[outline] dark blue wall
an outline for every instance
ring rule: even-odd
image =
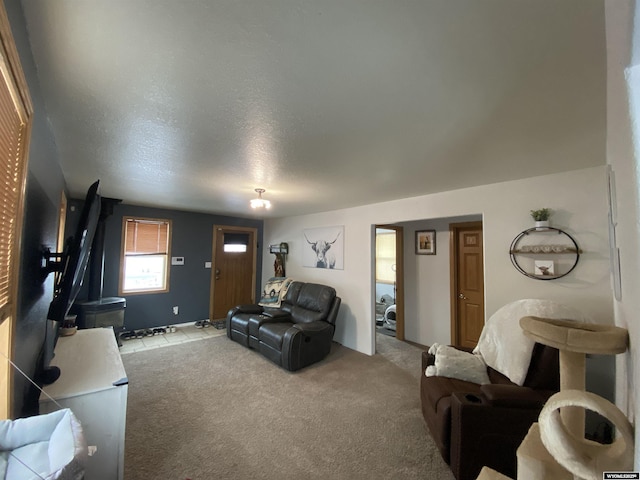
[[[20,281],[18,289],[18,309],[15,327],[14,346],[14,362],[27,374],[33,378],[38,358],[42,350],[45,334],[47,310],[53,294],[53,275],[43,278],[40,271],[41,249],[45,245],[54,250],[56,245],[59,202],[65,185],[63,176],[58,160],[57,150],[46,116],[35,67],[31,53],[21,5],[18,0],[6,0],[5,5],[34,107],[34,112],[30,145],[20,266]],[[21,374],[14,372],[13,405],[13,417],[33,413],[34,403],[37,409],[37,394]]]
[[[172,221],[171,242],[171,256],[185,257],[185,264],[180,266],[170,266],[170,291],[166,293],[126,295],[125,325],[126,329],[140,329],[195,321],[209,318],[210,280],[211,269],[205,268],[205,262],[212,261],[213,225],[243,226],[257,228],[258,247],[262,244],[263,228],[263,220],[250,219],[120,204],[115,206],[113,215],[107,219],[105,241],[103,297],[118,297],[122,232],[122,218],[128,216],[168,219]],[[71,200],[68,205],[76,210],[68,209],[67,220],[67,232],[73,232],[81,211],[82,200]],[[260,288],[262,257],[262,248],[257,249],[257,289]],[[87,275],[78,299],[87,299]],[[179,306],[179,315],[175,316],[172,312],[173,306]],[[256,290],[256,299],[260,292]]]

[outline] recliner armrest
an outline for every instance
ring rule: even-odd
[[[517,464],[516,451],[532,424],[537,421],[542,405],[537,408],[524,407],[527,403],[531,404],[530,395],[537,397],[542,393],[515,385],[503,385],[494,384],[480,386],[480,392],[472,393],[454,392],[451,397],[450,464],[455,479],[476,479],[484,465],[512,478],[516,478],[516,468]],[[518,405],[515,397],[519,396],[529,399]],[[498,394],[510,395],[511,402]],[[492,396],[492,400],[487,399],[487,392]]]
[[[227,323],[231,319],[237,314],[261,314],[264,308],[256,304],[245,304],[243,305],[238,305],[230,309],[227,314]]]
[[[289,318],[291,317],[290,313],[284,310],[280,309],[266,308],[262,313],[264,316],[276,319],[282,319]]]
[[[330,324],[324,321],[312,321],[314,322],[301,323],[296,323],[292,326],[306,334],[310,334],[311,335],[318,332],[323,332],[329,329],[334,329],[333,325]]]
[[[487,384],[480,387],[481,391],[491,406],[499,407],[522,408],[534,408],[541,409],[545,402],[545,398],[533,389],[526,387],[514,385],[498,384]]]

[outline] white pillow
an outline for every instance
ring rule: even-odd
[[[449,346],[445,345],[434,344],[428,352],[435,355],[435,364],[426,368],[425,376],[440,376],[458,379],[478,384],[489,384],[490,380],[487,374],[486,365],[481,356],[459,350]]]
[[[506,376],[514,383],[521,386],[523,385],[527,375],[535,341],[525,335],[519,324],[521,318],[527,316],[535,316],[556,319],[569,319],[585,322],[586,318],[578,311],[565,305],[548,300],[536,299],[524,299],[507,304],[494,313],[486,322],[481,334],[477,345],[473,352],[481,354],[486,364]]]

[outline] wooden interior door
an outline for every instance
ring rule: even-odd
[[[476,346],[484,324],[484,279],[483,256],[483,239],[482,222],[470,222],[450,225],[451,241],[451,273],[452,333],[452,343],[456,346],[471,348]]]
[[[211,284],[210,320],[218,320],[226,318],[227,312],[236,305],[243,304],[255,303],[257,232],[255,228],[244,227],[214,226]]]

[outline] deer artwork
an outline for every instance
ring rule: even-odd
[[[323,240],[318,240],[314,242],[310,241],[305,234],[305,238],[316,255],[316,268],[327,268],[331,269],[335,268],[336,260],[335,256],[332,252],[328,252],[331,247],[337,240],[340,234],[339,232],[334,240],[330,242]]]

